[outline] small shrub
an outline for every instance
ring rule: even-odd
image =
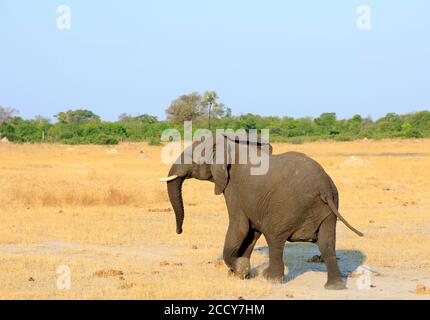
[[[423,134],[419,131],[415,129],[409,129],[401,135],[404,137],[407,138],[423,138]]]
[[[353,137],[344,135],[340,135],[332,137],[333,140],[338,141],[352,141],[354,140]]]
[[[292,138],[291,140],[290,138],[290,143],[294,145],[300,145],[304,144],[304,140],[300,138]]]
[[[151,137],[149,140],[149,145],[153,146],[157,146],[161,144],[160,142],[160,138],[156,137]]]
[[[110,188],[107,192],[106,197],[105,195],[104,203],[110,206],[120,206],[129,205],[135,203],[136,201],[133,194],[130,194],[125,191],[115,188]]]
[[[117,145],[119,142],[117,138],[110,136],[102,134],[100,135],[95,137],[93,141],[93,139],[91,139],[94,144],[105,145]]]

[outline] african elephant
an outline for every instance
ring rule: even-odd
[[[230,271],[242,278],[247,278],[250,273],[250,256],[259,237],[263,234],[268,244],[269,252],[269,267],[262,273],[268,280],[283,281],[284,274],[283,251],[286,242],[310,242],[317,243],[328,272],[328,280],[324,288],[333,290],[346,289],[337,262],[335,249],[336,233],[336,223],[338,219],[360,236],[364,235],[351,226],[338,212],[338,192],[332,180],[318,163],[304,154],[295,152],[273,155],[270,148],[268,152],[269,168],[265,175],[250,175],[251,163],[238,164],[233,158],[223,164],[206,162],[183,164],[184,154],[172,165],[167,178],[159,179],[167,183],[168,194],[176,216],[177,234],[182,233],[184,214],[182,194],[182,185],[185,179],[192,178],[211,181],[215,184],[215,194],[224,194],[229,216],[229,224],[223,252],[224,261]],[[225,152],[231,157],[231,150],[226,147],[229,143],[238,149],[251,146],[251,141],[235,140],[223,135]],[[260,141],[255,144],[260,150],[266,143]],[[219,145],[214,143],[213,149]],[[198,142],[191,147],[197,147]],[[237,157],[237,151],[232,157]]]

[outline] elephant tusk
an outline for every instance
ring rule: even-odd
[[[174,175],[166,178],[160,178],[159,181],[162,182],[169,182],[175,180],[179,177],[178,175]]]

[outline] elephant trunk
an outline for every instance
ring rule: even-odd
[[[184,181],[184,177],[179,177],[174,180],[167,183],[168,192],[169,198],[175,213],[176,219],[176,230],[177,234],[182,234],[182,227],[184,219],[184,211],[182,193],[182,186]]]

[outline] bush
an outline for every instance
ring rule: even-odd
[[[355,139],[351,136],[345,135],[339,135],[332,137],[333,140],[338,141],[352,141]]]
[[[157,146],[161,144],[160,139],[159,137],[151,137],[149,140],[149,145],[153,146]]]
[[[402,134],[403,137],[408,138],[422,138],[425,136],[422,133],[415,129],[410,129],[408,130]]]
[[[216,118],[212,118],[212,130],[219,129],[270,129],[272,142],[288,142],[294,144],[301,144],[305,142],[326,139],[331,139],[337,141],[350,141],[355,139],[416,138],[430,137],[430,111],[423,111],[415,113],[401,115],[390,113],[376,121],[356,115],[346,120],[338,120],[335,113],[325,113],[315,119],[310,118],[274,117],[249,114]],[[103,122],[88,110],[76,110],[62,115],[63,121],[53,124],[39,119],[31,120],[25,120],[19,117],[14,117],[0,123],[0,137],[6,137],[9,141],[19,143],[36,143],[41,142],[73,144],[102,144],[113,145],[123,141],[147,141],[151,145],[159,145],[162,132],[166,129],[176,129],[183,135],[183,126],[166,121],[159,121],[154,117],[147,115],[134,117],[125,115],[117,122]],[[193,122],[193,131],[200,129],[207,129],[207,119],[199,119]],[[76,120],[77,115],[84,119]]]
[[[100,134],[89,141],[89,143],[91,143],[101,145],[116,145],[119,143],[118,139],[112,136],[109,136],[104,134]]]
[[[304,144],[304,140],[300,138],[293,138],[289,140],[291,144],[296,145],[300,145]]]

